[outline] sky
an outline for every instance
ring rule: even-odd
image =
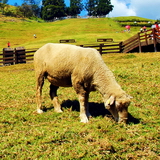
[[[113,11],[109,13],[109,17],[129,16],[136,16],[150,19],[154,19],[155,20],[160,19],[160,10],[159,8],[160,4],[160,0],[111,0],[111,4],[114,5]],[[15,2],[19,4],[17,5],[21,5],[23,2],[23,0],[8,0],[8,4],[13,5],[15,4]],[[85,15],[86,13],[84,10],[81,14],[81,15]],[[70,3],[69,2],[69,0],[65,0],[66,4]],[[86,1],[84,0],[83,0],[84,2]]]

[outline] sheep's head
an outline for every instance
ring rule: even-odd
[[[131,96],[124,94],[126,95],[124,95],[119,98],[116,97],[116,99],[114,96],[110,96],[108,100],[105,103],[106,110],[107,108],[113,116],[116,121],[118,122],[122,122],[126,123],[128,119],[128,107],[130,103],[130,99],[133,97],[129,97]]]

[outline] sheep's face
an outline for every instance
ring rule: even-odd
[[[128,107],[130,103],[130,100],[131,96],[130,98],[127,94],[124,98],[124,96],[118,99],[115,99],[114,96],[111,96],[107,101],[105,104],[106,109],[108,109],[113,116],[116,121],[118,122],[122,122],[126,123],[128,118]]]

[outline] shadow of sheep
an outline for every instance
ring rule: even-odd
[[[104,103],[99,103],[89,102],[89,111],[92,117],[102,116],[103,117],[108,116],[106,117],[111,117],[113,118],[110,112],[106,109],[105,110]],[[64,108],[68,108],[72,110],[73,111],[81,112],[80,111],[80,106],[78,101],[76,100],[68,100],[70,99],[63,101],[61,107],[62,105],[62,109]],[[129,125],[131,123],[137,124],[140,123],[140,120],[134,117],[129,113],[128,116],[128,121]]]

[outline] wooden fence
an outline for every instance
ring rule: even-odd
[[[90,44],[80,45],[81,47],[88,48],[93,48],[97,49],[100,53],[102,56],[102,54],[113,53],[120,53],[121,51],[121,46],[122,42],[116,42],[118,43],[114,42],[116,43],[108,43],[94,44]]]
[[[16,50],[17,49],[8,48],[4,49],[1,53],[0,51],[0,65],[12,65],[22,63],[27,63],[34,60],[33,59],[34,54],[38,49],[39,48],[31,49],[24,49],[20,47],[18,47],[22,49]],[[100,53],[100,54],[115,53],[119,53],[121,50],[121,43],[104,43],[100,44],[92,44],[78,45],[85,48],[93,48],[97,49]]]
[[[27,50],[22,47],[19,47],[14,49],[12,48],[4,48],[2,52],[0,52],[0,63],[1,67],[3,65],[12,65],[22,63],[26,63],[30,61],[33,61],[33,57],[34,53],[37,49],[27,49]]]
[[[79,46],[86,48],[93,48],[97,49],[100,53],[102,56],[102,54],[113,53],[126,53],[131,52],[136,48],[140,49],[137,51],[142,52],[142,47],[152,45],[153,47],[153,51],[157,52],[157,44],[160,44],[160,31],[159,31],[155,29],[150,29],[145,32],[141,32],[137,34],[123,42],[110,42],[104,43],[106,42],[101,43],[80,45]],[[14,49],[10,48],[7,48],[3,49],[3,52],[0,52],[0,65],[6,65],[22,63],[26,63],[32,61],[33,61],[33,56],[34,54],[37,50],[37,48],[31,49],[24,49],[23,47],[19,47]]]
[[[127,53],[138,47],[139,49],[140,54],[142,51],[142,47],[145,46],[153,45],[153,51],[157,52],[157,43],[160,43],[160,31],[156,29],[152,29],[148,30],[144,32],[140,32],[138,33],[132,37],[123,42],[121,48],[123,53]]]

